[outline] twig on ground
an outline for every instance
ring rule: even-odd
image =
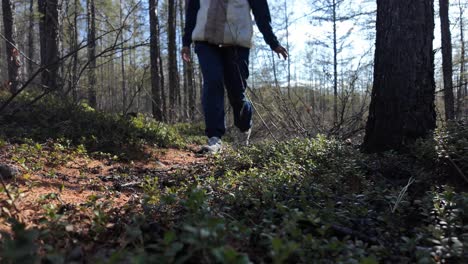
[[[394,205],[392,208],[392,213],[394,213],[398,207],[398,206],[401,202],[404,196],[407,192],[408,189],[415,181],[416,180],[412,177],[411,177],[408,182],[408,184],[404,187],[403,188],[400,192]]]
[[[16,206],[14,202],[14,198],[13,197],[9,191],[5,182],[3,178],[3,176],[0,172],[0,180],[3,187],[4,188],[7,195],[10,200],[11,200],[12,204],[13,207],[18,214],[21,212],[19,210]]]

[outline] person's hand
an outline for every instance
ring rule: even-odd
[[[182,57],[185,62],[190,63],[191,61],[191,52],[190,47],[183,47],[181,51]]]
[[[274,49],[274,50],[277,54],[280,59],[281,57],[279,56],[282,56],[285,60],[287,59],[289,55],[288,52],[283,46],[279,45],[279,46]]]

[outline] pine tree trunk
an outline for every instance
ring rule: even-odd
[[[186,66],[186,76],[187,80],[188,94],[186,95],[188,98],[189,117],[192,122],[195,119],[196,113],[196,91],[194,83],[194,73],[193,64],[191,63]]]
[[[110,105],[111,112],[115,113],[116,111],[115,101],[116,99],[116,93],[117,83],[116,78],[112,78],[110,84],[111,82],[111,86],[109,87]],[[110,76],[115,76],[116,72],[115,65],[115,63],[110,63]],[[112,59],[114,56],[115,55],[112,55]],[[113,59],[112,60],[113,62]]]
[[[35,41],[34,36],[34,0],[30,0],[29,11],[29,18],[28,39],[28,59],[29,57],[28,64],[28,74],[29,78],[31,78],[34,72],[35,65],[34,64],[34,58],[35,54],[34,41]]]
[[[77,88],[78,76],[78,53],[79,52],[75,52],[72,57],[72,63],[71,76],[73,101],[76,102],[78,101],[78,93]],[[73,28],[71,29],[72,33],[71,32],[72,38],[72,48],[73,52],[78,50],[78,39],[79,35],[78,26],[78,18],[79,12],[78,14],[79,6],[79,0],[74,0],[74,13],[73,18],[74,24],[70,26]]]
[[[169,109],[171,122],[175,122],[177,119],[176,113],[180,105],[178,105],[179,82],[178,77],[177,57],[176,42],[176,5],[175,0],[169,0],[168,3],[168,49],[169,71],[169,91],[170,103],[171,109]]]
[[[59,15],[60,5],[58,4],[58,0],[38,0],[38,6],[40,17],[40,34],[41,66],[46,68],[42,73],[42,78],[41,83],[44,88],[54,91],[58,90],[60,86],[59,76],[60,42],[59,34],[60,30],[60,22]]]
[[[460,74],[458,83],[457,100],[457,115],[460,120],[463,115],[464,107],[467,109],[464,109],[468,112],[468,107],[465,106],[466,103],[464,98],[468,95],[468,84],[465,77],[466,74],[465,69],[465,50],[464,27],[464,18],[463,16],[464,10],[460,0],[458,4],[459,8],[459,13],[460,35],[460,44],[461,42],[460,51]],[[468,113],[466,114],[468,117]]]
[[[152,112],[155,119],[159,121],[163,121],[162,103],[161,90],[161,84],[159,66],[159,55],[158,57],[160,47],[159,46],[158,23],[158,0],[149,0],[149,6],[150,28],[150,46],[151,68],[151,74],[152,96]]]
[[[20,53],[17,48],[16,39],[17,38],[15,21],[14,16],[15,9],[13,3],[9,0],[2,0],[2,4],[3,18],[5,39],[6,47],[6,51],[8,70],[8,81],[9,89],[11,93],[15,93],[17,90],[20,83],[21,77],[21,66]]]
[[[439,0],[440,11],[441,29],[441,35],[443,67],[444,92],[445,110],[445,116],[446,120],[453,120],[455,117],[453,87],[452,77],[453,73],[452,64],[452,48],[450,27],[449,14],[449,5],[448,0]]]
[[[196,113],[196,92],[194,76],[194,67],[193,63],[185,63],[184,66],[184,70],[187,90],[185,95],[186,101],[186,105],[188,109],[188,115],[189,119],[193,121],[195,117]],[[182,0],[181,3],[181,24],[182,28],[184,24],[185,24],[183,20],[184,14],[183,14],[187,7],[187,1],[185,1],[185,8],[182,8]],[[193,57],[191,60],[193,61]]]
[[[181,95],[181,99],[182,103],[180,108],[181,108],[182,117],[185,119],[189,119],[190,118],[189,107],[189,89],[188,84],[189,86],[188,73],[188,68],[189,64],[182,61],[182,68],[183,90],[183,94]],[[183,2],[185,1],[180,0],[178,3],[179,24],[179,28],[180,32],[183,32],[184,28],[184,6]],[[181,38],[181,34],[179,34],[180,39]]]
[[[157,49],[158,54],[157,54],[159,63],[160,79],[161,95],[162,109],[163,119],[166,123],[169,119],[168,115],[167,102],[167,96],[165,84],[164,70],[162,57],[161,56],[161,49]],[[160,34],[160,29],[159,20],[158,23],[158,43],[161,43],[159,38]]]
[[[66,75],[67,73],[66,80],[67,86],[66,93],[73,91],[73,74],[72,69],[73,65],[73,61],[72,58],[69,64],[67,64],[67,68]],[[74,23],[71,23],[69,19],[68,19],[66,35],[69,36],[69,40],[70,50],[73,50],[73,45],[74,45],[73,41],[74,31],[73,33]],[[68,2],[66,3],[65,4],[65,13],[67,17],[71,17],[72,13],[69,2]],[[75,103],[75,95],[73,92],[73,99]]]
[[[285,20],[286,36],[286,50],[290,51],[289,38],[289,17],[287,5],[287,1],[285,0],[284,3]],[[287,58],[287,82],[288,82],[287,87],[288,97],[290,101],[291,99],[291,58],[289,55]]]
[[[334,91],[333,102],[333,124],[336,125],[338,124],[338,63],[337,58],[338,54],[337,45],[337,27],[336,0],[333,0],[332,6],[333,12],[333,54],[334,58],[333,62],[334,72],[333,93]]]
[[[95,14],[95,7],[94,0],[87,0],[87,22],[88,30],[87,34],[88,38],[88,47],[87,45],[88,53],[88,57],[89,63],[88,70],[89,68],[88,75],[88,96],[89,104],[92,108],[96,108],[97,104],[96,93],[96,57],[96,39],[95,33],[96,29]]]
[[[434,4],[432,0],[395,0],[391,1],[385,0],[377,0],[377,29],[374,76],[374,83],[363,149],[368,152],[377,152],[391,149],[400,150],[417,139],[428,135],[436,126],[436,116],[434,103],[435,95],[434,66],[433,41],[434,35]]]
[[[121,75],[122,81],[121,79],[122,97],[122,110],[123,114],[126,114],[127,102],[127,97],[126,76],[125,60],[124,43],[124,28],[121,29],[120,37],[121,45],[120,44],[121,52],[121,59],[120,63],[121,69]],[[123,9],[123,2],[124,1],[120,0],[120,17],[121,27],[124,27],[123,22],[124,24]]]

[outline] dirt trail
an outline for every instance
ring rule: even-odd
[[[13,194],[19,196],[14,203],[19,213],[1,209],[9,207],[6,203],[7,197],[5,193],[0,194],[0,231],[10,231],[10,226],[3,221],[8,214],[19,216],[28,227],[40,226],[41,218],[47,215],[48,211],[72,210],[76,210],[75,221],[81,219],[89,223],[93,217],[93,210],[83,210],[86,205],[100,200],[100,203],[105,203],[115,209],[131,207],[134,201],[141,199],[141,184],[145,177],[167,177],[176,171],[188,170],[192,167],[206,162],[206,158],[196,155],[193,151],[172,149],[158,149],[146,148],[145,153],[146,158],[142,160],[129,162],[117,162],[111,159],[95,159],[87,157],[81,157],[68,162],[64,165],[56,167],[44,166],[41,170],[27,173],[24,169],[17,179],[6,181]],[[8,148],[1,148],[0,153],[0,164],[16,164],[10,160],[12,156]]]

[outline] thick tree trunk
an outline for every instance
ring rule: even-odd
[[[363,149],[368,152],[377,152],[392,149],[401,150],[408,144],[413,142],[418,138],[428,135],[436,126],[436,116],[434,104],[435,92],[433,43],[434,33],[434,4],[432,0],[395,0],[391,1],[385,0],[377,0],[377,32],[374,77],[374,83]]]
[[[168,3],[168,49],[169,71],[169,91],[170,103],[171,107],[169,111],[170,111],[170,118],[171,122],[176,121],[177,117],[176,113],[180,105],[178,105],[178,96],[180,88],[179,85],[178,71],[177,62],[176,34],[176,5],[175,0],[169,0]]]
[[[452,77],[453,73],[452,64],[452,48],[450,27],[449,14],[449,5],[448,0],[439,0],[440,11],[441,29],[441,35],[443,67],[444,92],[445,110],[445,114],[446,120],[453,120],[455,117],[454,101],[453,86]]]
[[[58,0],[38,0],[38,7],[40,15],[40,26],[41,66],[46,68],[42,73],[42,78],[41,83],[44,88],[54,91],[58,90],[60,86],[59,75],[59,61],[60,57],[59,53],[60,49],[60,40],[59,36],[60,28],[60,22],[59,15],[60,5],[58,4]]]
[[[88,81],[88,97],[89,103],[92,108],[96,108],[97,104],[96,93],[96,87],[97,83],[96,78],[96,36],[95,7],[94,0],[87,0],[87,22],[88,30],[87,34],[88,38],[88,58],[89,62]]]
[[[9,0],[2,0],[3,21],[4,25],[4,30],[6,46],[6,51],[8,70],[8,83],[9,89],[11,93],[15,93],[17,90],[20,83],[21,77],[21,63],[19,50],[17,49],[16,38],[16,27],[14,19],[14,11],[15,9],[13,3]]]
[[[161,81],[159,67],[159,52],[160,46],[159,46],[158,23],[158,0],[149,0],[149,6],[150,28],[150,46],[151,68],[151,74],[152,96],[152,112],[155,119],[159,121],[163,121],[162,103],[161,90]]]

